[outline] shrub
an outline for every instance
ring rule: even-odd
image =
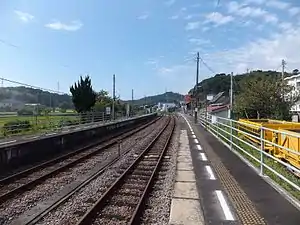
[[[58,123],[58,127],[62,127],[75,125],[79,124],[79,121],[78,120],[66,119],[61,119]]]
[[[19,110],[18,110],[17,114],[20,116],[32,116],[34,114],[32,110],[24,108]]]
[[[20,133],[26,131],[28,131],[32,126],[28,120],[20,121],[22,120],[16,120],[12,121],[8,121],[8,122],[4,124],[3,129],[3,135],[6,136],[11,134],[15,134]]]

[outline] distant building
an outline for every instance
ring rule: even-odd
[[[229,116],[230,105],[230,101],[229,97],[225,95],[225,92],[221,92],[215,95],[211,95],[210,94],[209,99],[212,99],[207,102],[207,107],[206,109],[209,114],[219,117],[228,118]]]
[[[288,77],[287,77],[283,80],[287,81],[287,84],[293,87],[293,89],[291,93],[289,94],[293,94],[292,95],[300,92],[300,74],[296,75],[295,75]],[[300,113],[300,101],[296,102],[291,108],[290,111],[296,113]]]
[[[0,102],[0,108],[12,108],[12,103],[10,103]]]
[[[158,103],[158,110],[163,111],[168,111],[169,108],[175,108],[176,106],[176,104],[174,103]]]

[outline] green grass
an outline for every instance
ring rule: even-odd
[[[16,135],[32,134],[37,133],[41,133],[41,132],[54,130],[62,126],[60,125],[67,121],[78,121],[79,123],[79,117],[77,116],[66,116],[62,115],[56,116],[50,115],[52,116],[36,116],[38,117],[32,116],[19,116],[15,115],[17,116],[10,116],[0,117],[0,128],[1,130],[0,137],[4,136],[3,128],[4,124],[8,122],[17,120],[24,121],[29,121],[32,127],[29,130],[20,132],[15,134],[9,134],[5,136],[9,136],[8,137]]]
[[[271,158],[265,155],[264,154],[263,160],[264,158],[264,163],[288,179],[298,186],[300,186],[300,179],[287,170],[283,165]],[[271,179],[282,187],[293,196],[297,199],[300,200],[300,192],[297,190],[292,186],[285,181],[280,178],[275,174],[271,171],[264,167],[263,172],[263,173],[271,178]],[[234,138],[234,136],[238,136],[236,131],[233,130],[233,142],[244,150],[246,151],[260,161],[261,156],[259,152],[255,149],[254,148],[249,146],[236,138]],[[222,129],[218,129],[218,130],[221,135],[219,135],[219,138],[225,142],[229,144],[230,142],[230,130],[228,127],[219,124],[218,127]],[[233,144],[233,148],[237,151],[245,158],[254,166],[259,169],[260,169],[260,163],[259,163],[245,153],[243,152],[235,146]],[[213,127],[213,129],[217,129],[216,127]],[[222,134],[225,137],[221,137]],[[216,134],[216,132],[212,131],[213,132]],[[207,129],[211,130],[210,128]]]

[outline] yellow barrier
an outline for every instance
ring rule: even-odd
[[[261,132],[261,127],[263,127],[275,130],[300,130],[300,123],[291,122],[278,120],[258,119],[240,119],[239,122],[238,129],[249,133],[257,137],[258,138],[260,138]],[[265,139],[271,142],[277,143],[278,144],[277,132],[275,132],[268,130],[264,130],[264,135],[263,133],[264,139]],[[243,134],[239,132],[240,135],[255,143],[256,144],[260,144],[260,140],[254,138],[249,135]],[[273,153],[275,149],[273,145],[266,143],[265,144],[264,149]]]
[[[261,127],[268,128],[276,131],[264,130],[264,139],[277,144],[286,148],[290,149],[295,152],[300,153],[300,138],[295,136],[300,133],[300,123],[276,120],[260,119],[239,119],[238,129],[253,135],[257,137],[257,139],[246,134],[238,131],[239,136],[241,136],[247,139],[253,143],[257,145],[261,144],[260,138],[261,134]],[[265,143],[264,146],[264,150],[271,153],[276,157],[285,161],[298,168],[300,168],[300,156],[295,153],[291,152],[279,147],[277,147],[271,144]]]
[[[296,129],[286,130],[280,129],[278,130],[286,133],[288,134],[279,133],[278,136],[278,145],[282,146],[291,150],[295,152],[288,151],[282,148],[276,147],[275,146],[274,156],[288,162],[294,166],[298,168],[300,168],[300,154],[299,156],[300,150],[300,138],[294,136],[299,135],[300,131],[300,129]]]

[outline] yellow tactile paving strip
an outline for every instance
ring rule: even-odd
[[[264,219],[260,215],[255,208],[255,207],[251,201],[247,196],[233,176],[229,172],[225,167],[218,156],[217,156],[215,152],[211,151],[205,151],[216,173],[220,180],[223,187],[231,201],[235,209],[241,223],[245,225],[265,225],[267,224]]]

